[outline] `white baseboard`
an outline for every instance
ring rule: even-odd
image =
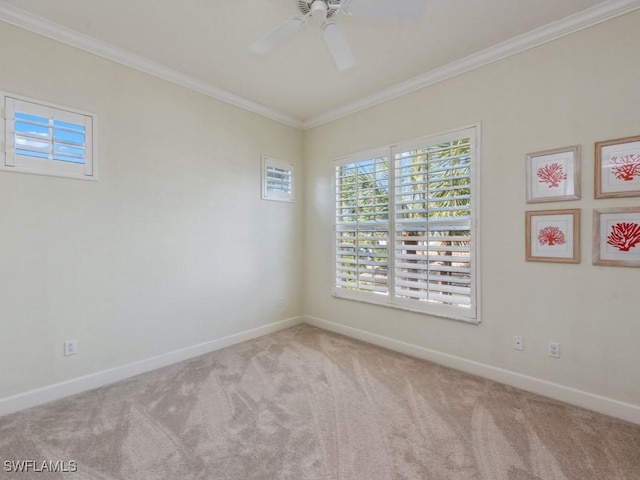
[[[297,325],[303,322],[303,317],[295,317],[214,340],[121,366],[69,380],[8,397],[0,399],[0,416],[5,415],[36,406],[96,388],[198,356]]]
[[[9,414],[113,383],[140,374],[230,346],[300,324],[305,323],[399,352],[473,374],[574,405],[635,423],[640,425],[640,406],[623,402],[540,379],[423,347],[315,317],[303,316],[288,319],[140,361],[51,385],[16,395],[0,399],[0,416]]]
[[[423,359],[462,371],[564,402],[638,424],[640,424],[640,406],[616,400],[507,370],[423,347],[315,317],[305,316],[303,321],[310,325],[347,336],[412,356]]]

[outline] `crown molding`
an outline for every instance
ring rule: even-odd
[[[304,121],[303,129],[308,130],[380,104],[481,67],[536,47],[584,29],[628,13],[640,8],[640,0],[611,0],[508,40],[416,77],[358,100]]]
[[[640,0],[611,0],[506,41],[373,94],[303,121],[299,119],[247,99],[146,58],[32,14],[0,0],[0,20],[154,76],[298,129],[308,130],[443,81],[595,25],[628,13],[640,8]]]
[[[15,7],[0,0],[0,20],[107,59],[203,94],[221,101],[298,129],[303,127],[302,122],[298,119],[247,99],[146,58],[63,26]]]

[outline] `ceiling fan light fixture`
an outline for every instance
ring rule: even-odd
[[[355,59],[347,39],[339,25],[333,19],[339,14],[377,18],[384,18],[407,19],[416,18],[423,14],[427,0],[297,0],[297,4],[300,14],[292,17],[278,26],[250,47],[251,51],[258,54],[264,54],[287,41],[303,28],[311,17],[320,24],[324,42],[339,71],[344,71],[355,65]]]

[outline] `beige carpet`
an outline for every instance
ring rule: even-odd
[[[107,479],[318,480],[466,479],[509,480],[557,479],[640,480],[640,427],[544,398],[307,326],[302,325],[90,392],[0,419],[0,479],[57,478]],[[40,461],[77,461],[77,473],[7,473],[5,461],[28,460]]]

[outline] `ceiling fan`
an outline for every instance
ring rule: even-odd
[[[264,54],[288,40],[305,26],[310,18],[320,24],[324,41],[339,71],[348,69],[355,65],[355,59],[346,37],[336,20],[338,14],[358,17],[404,19],[412,19],[417,18],[423,14],[426,4],[426,0],[297,0],[298,9],[300,13],[291,17],[263,37],[251,46],[251,51],[258,54]]]

